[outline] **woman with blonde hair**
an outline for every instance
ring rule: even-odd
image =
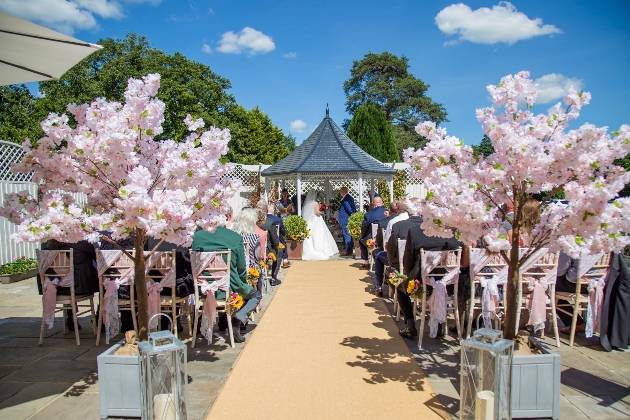
[[[521,213],[520,238],[520,247],[527,247],[531,245],[532,239],[530,235],[536,225],[540,222],[541,206],[537,200],[533,198],[528,198],[522,205]],[[508,240],[511,244],[513,231],[511,228],[508,232]]]
[[[254,209],[246,208],[240,212],[235,221],[232,228],[235,232],[240,234],[243,238],[243,242],[249,245],[248,268],[254,268],[259,269],[258,263],[262,257],[261,244],[260,238],[256,231],[257,227],[258,215]]]

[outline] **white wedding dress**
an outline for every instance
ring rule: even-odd
[[[303,244],[302,259],[309,261],[327,260],[331,257],[339,252],[338,247],[323,218],[315,213],[316,209],[319,209],[319,205],[316,200],[316,191],[310,191],[307,197],[304,207],[303,216],[307,223],[310,233],[310,237],[304,240]]]

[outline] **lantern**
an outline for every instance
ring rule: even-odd
[[[139,342],[140,379],[142,414],[142,420],[187,420],[187,346],[178,339],[169,331],[157,331],[149,334],[148,341]],[[166,314],[155,314],[165,316],[170,319]]]
[[[511,420],[511,392],[510,387],[513,351],[513,341],[502,338],[502,331],[482,328],[476,331],[471,339],[461,341],[461,370],[460,393],[460,420]]]

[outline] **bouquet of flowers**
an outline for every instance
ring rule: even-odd
[[[361,235],[361,227],[364,219],[365,213],[363,212],[356,212],[349,217],[347,227],[353,239],[360,239]]]
[[[281,250],[285,249],[285,245],[283,243],[279,243],[278,248]]]
[[[399,284],[407,279],[406,275],[399,271],[393,271],[389,276],[389,282],[396,288]]]
[[[337,219],[333,217],[329,217],[327,220],[327,223],[333,225],[338,223],[338,220]]]
[[[415,300],[421,299],[423,294],[423,290],[422,283],[419,279],[414,279],[409,281],[407,288],[407,293]]]
[[[249,268],[247,274],[247,281],[249,285],[256,289],[257,287],[260,275],[260,271],[255,268]]]
[[[271,252],[270,253],[263,257],[262,261],[264,262],[266,266],[271,266],[276,260],[277,259],[275,253]]]
[[[285,218],[284,223],[287,234],[286,239],[296,241],[302,241],[310,236],[310,232],[307,225],[306,221],[302,217],[295,215],[290,215]]]
[[[371,238],[370,238],[365,241],[366,246],[372,248],[376,246],[376,241]]]
[[[232,292],[229,297],[227,301],[227,305],[229,306],[231,312],[230,316],[232,316],[243,306],[244,302],[243,298],[241,296],[234,292]]]
[[[320,205],[320,210],[321,212],[325,212],[330,209],[330,207],[326,202],[322,202]]]

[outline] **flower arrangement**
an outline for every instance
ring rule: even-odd
[[[227,302],[228,306],[232,309],[232,312],[235,312],[243,306],[244,302],[243,298],[241,296],[234,292],[232,292]]]
[[[407,292],[412,298],[417,299],[421,299],[423,294],[423,289],[421,281],[417,279],[413,279],[408,282],[407,288]]]
[[[286,238],[289,240],[298,241],[302,241],[310,236],[310,232],[307,225],[305,219],[300,216],[294,215],[290,215],[285,218],[284,223],[287,234]]]
[[[321,212],[325,212],[330,209],[330,207],[326,202],[322,202],[321,204],[320,202],[320,210]]]
[[[365,212],[356,212],[349,217],[347,227],[353,239],[360,239],[361,235],[361,227],[365,216]]]
[[[337,219],[333,217],[330,217],[327,219],[327,223],[332,225],[337,224],[338,224],[338,220]]]
[[[394,271],[390,274],[389,278],[389,282],[396,288],[399,284],[407,279],[406,275],[399,271]]]
[[[283,243],[279,243],[278,248],[282,250],[285,249],[285,245]]]
[[[247,276],[247,281],[249,285],[256,289],[259,279],[260,275],[260,271],[253,267],[248,269]]]
[[[267,266],[271,266],[277,259],[275,253],[271,252],[270,253],[263,257],[260,263],[262,265]]]
[[[370,238],[365,241],[366,246],[367,246],[372,248],[376,246],[376,241],[371,238]]]
[[[0,274],[8,274],[25,273],[31,269],[39,267],[38,266],[37,260],[33,258],[27,258],[23,256],[17,258],[12,262],[0,265]]]

